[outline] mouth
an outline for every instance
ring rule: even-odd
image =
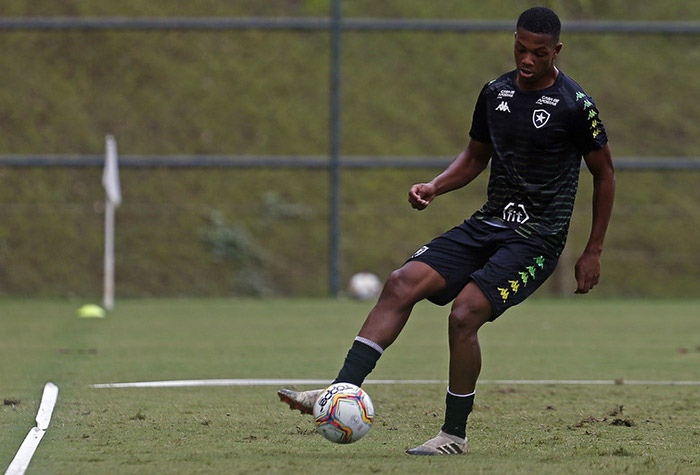
[[[519,68],[519,74],[522,78],[527,79],[534,77],[535,73],[532,71],[527,69]]]

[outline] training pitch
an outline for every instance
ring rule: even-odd
[[[446,309],[420,303],[399,340],[385,353],[365,388],[375,402],[376,424],[363,440],[347,446],[332,445],[315,432],[310,418],[291,411],[277,401],[276,388],[285,383],[304,390],[333,379],[371,304],[344,300],[252,300],[244,299],[120,300],[106,318],[80,319],[75,310],[85,302],[58,300],[0,300],[0,471],[6,470],[35,424],[45,384],[52,381],[60,390],[49,426],[25,473],[240,473],[263,472],[448,473],[467,472],[512,473],[700,473],[700,300],[598,300],[593,296],[560,300],[533,299],[484,327],[480,335],[484,364],[468,432],[473,452],[470,456],[414,458],[404,454],[405,450],[435,435],[442,421],[447,365]]]

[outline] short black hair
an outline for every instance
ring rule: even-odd
[[[561,29],[561,23],[559,18],[555,12],[547,7],[533,7],[523,12],[518,19],[516,27],[521,28],[532,33],[549,35],[557,42],[559,41]]]

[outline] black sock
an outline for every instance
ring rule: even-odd
[[[466,429],[467,419],[472,410],[475,393],[464,396],[457,396],[447,392],[446,399],[446,403],[445,422],[441,429],[445,433],[457,436],[461,438],[466,438]]]
[[[365,378],[374,368],[379,358],[382,354],[379,346],[368,340],[358,337],[354,342],[346,357],[344,364],[334,382],[346,382],[361,386]],[[374,345],[375,347],[369,346]]]

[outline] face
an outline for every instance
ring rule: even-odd
[[[517,82],[520,89],[531,90],[542,89],[551,86],[556,78],[557,71],[553,63],[562,48],[562,43],[557,43],[550,35],[533,33],[518,27],[515,35],[514,54],[517,71]]]

